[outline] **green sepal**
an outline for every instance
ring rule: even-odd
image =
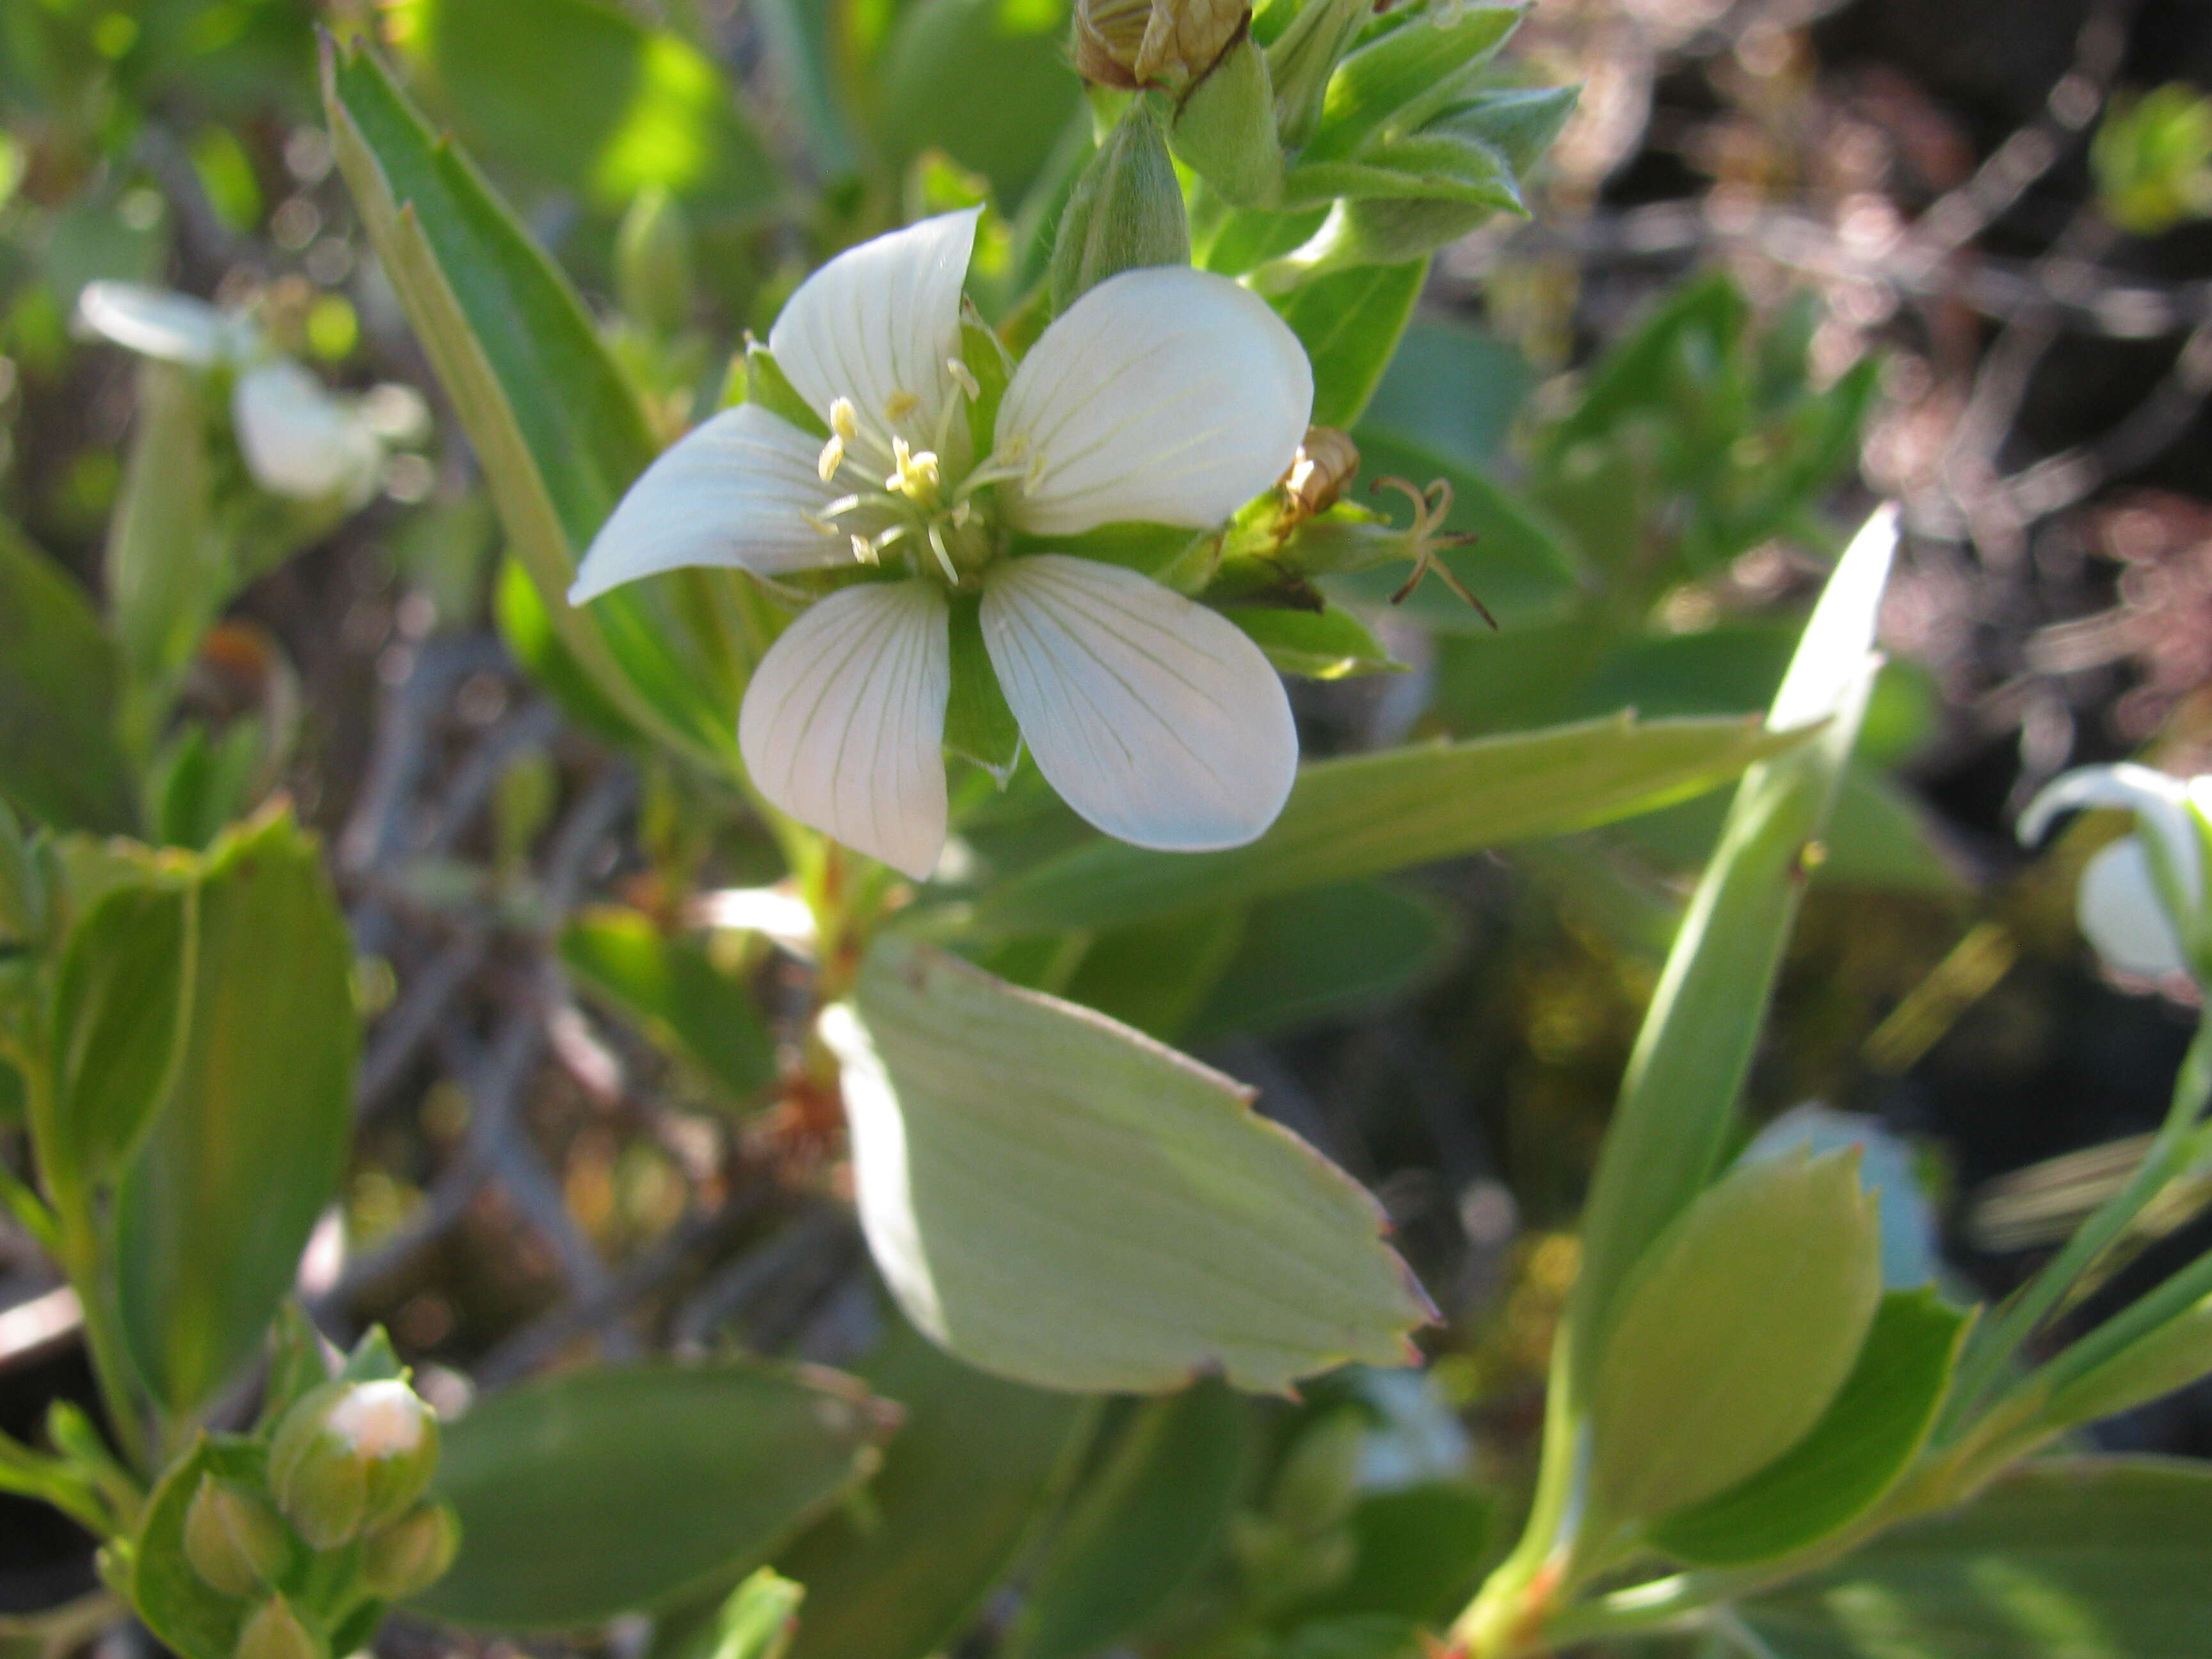
[[[811,407],[785,375],[767,346],[749,337],[743,355],[744,401],[759,405],[826,442],[831,434],[821,416]]]
[[[1372,673],[1403,672],[1407,665],[1398,659],[1350,612],[1333,607],[1321,611],[1302,610],[1240,608],[1221,613],[1262,648],[1272,665],[1283,673],[1330,681]]]
[[[963,295],[962,325],[962,358],[976,382],[977,392],[969,403],[969,419],[972,455],[980,462],[993,452],[997,413],[1015,367],[1011,353]]]
[[[1446,202],[1522,214],[1526,212],[1511,169],[1499,153],[1474,137],[1452,132],[1431,131],[1378,144],[1350,160],[1304,163],[1286,180],[1284,198],[1288,209],[1312,208],[1336,198]]]
[[[1185,98],[1174,116],[1168,137],[1175,155],[1206,181],[1224,201],[1239,207],[1265,207],[1273,204],[1281,190],[1285,163],[1273,114],[1273,96],[1265,56],[1247,34],[1237,40]]]
[[[1320,124],[1306,152],[1312,160],[1346,158],[1377,133],[1413,131],[1466,91],[1467,73],[1492,56],[1517,27],[1525,9],[1516,6],[1468,7],[1449,22],[1417,19],[1360,47],[1344,58],[1329,81]]]
[[[1060,313],[1092,287],[1125,270],[1144,267],[1187,265],[1190,263],[1190,237],[1184,201],[1159,114],[1150,97],[1133,99],[1078,180],[1060,223],[1051,265],[1050,290],[1054,312]]]
[[[1445,108],[1424,129],[1427,132],[1450,132],[1480,141],[1494,149],[1516,173],[1525,173],[1550,149],[1579,101],[1580,87],[1492,89]]]
[[[979,597],[959,593],[952,598],[950,619],[951,685],[943,741],[946,750],[985,769],[1002,791],[1009,785],[1021,759],[1022,741],[1019,729],[989,659],[981,630]]]

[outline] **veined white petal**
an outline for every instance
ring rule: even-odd
[[[1127,270],[1090,290],[1051,325],[1015,370],[1000,410],[994,438],[997,454],[1042,457],[1035,486],[1011,492],[1009,515],[1018,527],[1040,534],[1076,533],[1109,522],[1138,520],[1195,528],[1212,526],[1279,481],[1310,425],[1313,393],[1312,371],[1298,338],[1264,301],[1228,278],[1182,267]]]
[[[632,485],[592,543],[568,599],[580,605],[623,583],[686,566],[737,568],[767,575],[845,562],[852,557],[846,537],[825,533],[807,520],[833,499],[817,471],[821,441],[758,405],[746,404],[723,410],[665,450]]]
[[[252,325],[198,299],[170,290],[122,281],[95,281],[82,289],[76,314],[84,326],[111,341],[146,356],[204,368],[250,349],[255,340]]]
[[[1297,732],[1283,685],[1259,647],[1226,620],[1184,597],[1124,568],[1048,554],[1000,564],[987,578],[980,612],[986,647],[1006,699],[1044,776],[1076,811],[1106,833],[1142,847],[1194,851],[1240,845],[1261,835],[1279,813],[1297,771]]]
[[[289,358],[269,358],[240,374],[234,385],[232,404],[234,427],[243,457],[256,482],[272,493],[316,501],[341,495],[356,501],[367,497],[383,456],[383,446],[350,401],[334,396],[311,371]]]
[[[770,331],[769,350],[794,389],[826,419],[834,399],[848,398],[864,427],[907,438],[915,450],[934,450],[939,417],[954,389],[946,359],[961,355],[960,300],[981,210],[970,209],[933,217],[846,250],[808,276],[786,304]],[[965,422],[955,420],[957,453],[947,463],[966,459]]]
[[[2160,898],[2143,844],[2137,836],[2130,834],[2101,848],[2083,868],[2077,890],[2077,918],[2083,934],[2109,966],[2125,975],[2163,980],[2186,972],[2189,967],[2172,922]]]
[[[946,834],[947,797],[941,745],[950,684],[949,609],[942,590],[932,582],[912,580],[847,587],[814,604],[777,639],[756,671],[740,708],[739,745],[756,786],[781,810],[920,880],[935,866]]]

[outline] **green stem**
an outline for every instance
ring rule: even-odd
[[[1971,1341],[1947,1409],[1941,1437],[1954,1438],[2000,1386],[2005,1369],[2085,1272],[2119,1240],[2148,1205],[2188,1167],[2192,1149],[2192,1132],[2212,1092],[2212,1007],[2201,1018],[2177,1079],[2168,1113],[2134,1176],[2100,1206],[2061,1251]]]

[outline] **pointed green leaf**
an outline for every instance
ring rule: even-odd
[[[1968,1317],[1928,1290],[1885,1296],[1849,1377],[1815,1428],[1780,1458],[1734,1488],[1662,1519],[1650,1532],[1653,1544],[1680,1559],[1700,1566],[1737,1565],[1783,1557],[1830,1535],[1861,1516],[1885,1492],[1917,1454],[1942,1402]]]
[[[1356,1183],[1288,1131],[1253,1114],[1249,1091],[1091,1011],[1012,987],[943,952],[895,935],[880,938],[862,969],[854,1002],[825,1013],[822,1031],[842,1062],[862,1219],[878,1265],[914,1322],[970,1364],[1043,1387],[1160,1393],[1213,1371],[1243,1389],[1275,1391],[1346,1359],[1402,1364],[1409,1331],[1429,1316],[1425,1298],[1402,1262],[1382,1241],[1380,1209]]]
[[[116,1200],[118,1294],[125,1334],[142,1374],[157,1398],[181,1414],[206,1401],[253,1352],[293,1278],[301,1253],[338,1182],[351,1139],[351,1085],[359,1036],[351,988],[352,946],[314,841],[280,811],[234,830],[208,854],[200,880],[191,1015],[169,1100],[125,1175]]]
[[[2001,1477],[1966,1505],[1896,1528],[1845,1560],[1741,1605],[1742,1617],[1778,1651],[1796,1659],[2200,1659],[2205,1650],[2204,1585],[2212,1570],[2212,1470],[2179,1459],[2084,1456],[2034,1462]]]
[[[774,1041],[744,980],[722,970],[696,939],[668,935],[641,913],[613,907],[595,907],[579,914],[561,938],[561,959],[591,994],[642,1023],[658,1045],[694,1065],[736,1102],[747,1102],[776,1076]]]
[[[0,522],[0,793],[32,817],[59,828],[114,834],[130,830],[134,820],[132,785],[114,732],[119,670],[113,651],[88,599],[71,579],[5,524]]]
[[[1022,1616],[1006,1641],[1008,1659],[1082,1659],[1136,1635],[1214,1559],[1232,1514],[1247,1492],[1256,1428],[1249,1403],[1218,1382],[1206,1382],[1177,1395],[1138,1405],[1109,1460],[1087,1486],[1057,1531],[1028,1589]]]
[[[1311,420],[1316,424],[1348,429],[1365,408],[1398,345],[1425,282],[1429,260],[1422,258],[1395,264],[1359,267],[1316,277],[1270,301],[1306,347],[1315,376],[1315,398]]]
[[[627,486],[653,458],[653,446],[635,399],[570,286],[459,151],[434,137],[368,50],[327,51],[324,91],[337,155],[371,240],[478,455],[513,550],[528,570],[564,647],[631,721],[706,767],[732,769],[742,668],[725,659],[702,596],[712,592],[715,573],[686,572],[624,587],[577,611],[564,599],[580,556]]]
[[[519,1386],[483,1401],[447,1430],[432,1494],[456,1509],[464,1541],[453,1571],[415,1601],[422,1610],[481,1630],[550,1630],[592,1625],[623,1612],[647,1608],[748,1569],[873,1468],[896,1413],[853,1381],[830,1372],[731,1362],[692,1366],[663,1363],[577,1370]]]
[[[1302,769],[1281,817],[1259,840],[1243,848],[1199,854],[1156,853],[1098,838],[1040,863],[983,896],[975,911],[978,927],[1007,933],[1112,927],[1147,916],[1223,905],[1457,857],[1499,845],[1575,832],[1688,798],[1735,778],[1756,760],[1797,747],[1803,733],[1774,734],[1743,719],[1639,722],[1628,716],[1453,744],[1423,745],[1309,764]]]
[[[167,1099],[189,1027],[194,964],[195,894],[182,882],[149,882],[113,890],[71,932],[57,986],[52,1052],[56,1065],[54,1124],[60,1146],[40,1150],[56,1166],[87,1181],[102,1181],[131,1152]]]
[[[2055,1428],[2092,1421],[2136,1407],[2189,1385],[2212,1372],[2212,1295],[2208,1295],[2086,1368],[2069,1363],[2075,1356],[2063,1353],[2051,1369],[2062,1382],[2045,1404],[2040,1418]]]
[[[1495,52],[1516,27],[1525,9],[1520,6],[1477,6],[1463,7],[1450,14],[1416,15],[1401,27],[1349,54],[1337,68],[1327,88],[1321,123],[1306,153],[1316,159],[1348,155],[1377,131],[1412,130],[1458,95],[1467,71]]]
[[[182,1659],[233,1659],[240,1628],[251,1607],[245,1601],[222,1594],[201,1579],[184,1552],[185,1515],[204,1477],[210,1474],[258,1490],[265,1485],[265,1450],[259,1443],[228,1436],[203,1437],[163,1474],[142,1514],[129,1555],[128,1589],[132,1609],[166,1646]]]
[[[859,1504],[824,1516],[777,1557],[778,1569],[808,1586],[811,1601],[790,1659],[922,1659],[945,1651],[1016,1563],[1069,1479],[1091,1433],[1094,1403],[1075,1396],[1030,1389],[976,1371],[948,1356],[901,1321],[857,1373],[902,1413],[900,1429]]]
[[[1805,630],[1768,720],[1778,734],[1816,732],[1810,742],[1753,769],[1739,788],[1720,842],[1685,915],[1632,1057],[1587,1206],[1582,1268],[1571,1297],[1567,1352],[1571,1386],[1583,1389],[1604,1346],[1620,1287],[1655,1240],[1698,1197],[1717,1169],[1802,890],[1809,848],[1821,832],[1854,743],[1874,677],[1875,623],[1898,536],[1894,512],[1887,507],[1873,516],[1844,555]]]
[[[1742,1165],[1699,1198],[1654,1246],[1620,1294],[1617,1323],[1601,1358],[1590,1399],[1589,1534],[1603,1549],[1610,1528],[1663,1515],[1724,1492],[1801,1441],[1836,1398],[1863,1346],[1881,1295],[1878,1221],[1850,1152],[1811,1159],[1799,1153]]]

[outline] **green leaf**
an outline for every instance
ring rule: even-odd
[[[1408,1331],[1428,1317],[1425,1297],[1381,1237],[1381,1212],[1358,1185],[1288,1131],[1253,1114],[1250,1094],[1229,1079],[1090,1011],[1011,986],[933,948],[886,934],[863,963],[854,1000],[825,1013],[822,1033],[842,1062],[862,1220],[879,1267],[914,1322],[970,1364],[1043,1387],[1161,1393],[1214,1371],[1241,1388],[1270,1392],[1346,1359],[1402,1364]]]
[[[613,907],[594,907],[580,913],[562,935],[559,951],[563,963],[589,992],[642,1024],[657,1044],[695,1066],[732,1098],[745,1103],[775,1079],[775,1043],[747,983],[720,968],[696,939],[668,935],[641,913]]]
[[[1358,618],[1347,611],[1334,607],[1325,611],[1237,608],[1223,613],[1260,647],[1279,672],[1331,680],[1382,672],[1401,672],[1405,668]]]
[[[1814,1429],[1778,1460],[1732,1489],[1662,1518],[1650,1534],[1655,1546],[1696,1566],[1735,1565],[1783,1557],[1832,1534],[1866,1512],[1917,1455],[1940,1408],[1969,1318],[1926,1290],[1885,1296],[1849,1377]]]
[[[2055,1429],[2094,1421],[2142,1405],[2186,1387],[2212,1371],[2212,1296],[2207,1296],[2084,1368],[2070,1350],[2054,1362],[2049,1374],[2057,1384],[2038,1413],[2039,1419]],[[2084,1355],[2106,1352],[2084,1345]]]
[[[1255,1426],[1248,1403],[1223,1385],[1208,1381],[1170,1397],[1139,1405],[1108,1461],[1083,1492],[1057,1532],[1029,1587],[1021,1619],[1006,1638],[1009,1659],[1082,1659],[1137,1634],[1214,1559],[1231,1516],[1245,1493],[1253,1460]]]
[[[1966,1505],[1898,1527],[1843,1562],[1744,1604],[1740,1611],[1754,1630],[1790,1659],[2199,1659],[2204,1650],[2204,1583],[2212,1569],[2212,1473],[2198,1463],[2154,1458],[2079,1457],[2034,1462],[2001,1477]]]
[[[1799,1443],[1837,1398],[1869,1330],[1881,1293],[1878,1220],[1850,1152],[1811,1159],[1799,1153],[1741,1165],[1698,1198],[1653,1246],[1620,1294],[1616,1322],[1600,1356],[1590,1395],[1589,1534],[1601,1551],[1610,1540],[1608,1529],[1664,1515],[1723,1492]]]
[[[1319,125],[1305,153],[1315,159],[1347,156],[1377,131],[1411,131],[1457,94],[1466,72],[1497,51],[1516,28],[1524,11],[1521,6],[1469,6],[1448,21],[1431,15],[1419,18],[1347,55],[1329,79]]]
[[[902,1322],[859,1372],[874,1390],[903,1411],[901,1427],[860,1505],[823,1518],[776,1558],[779,1569],[810,1587],[811,1603],[790,1659],[922,1659],[946,1650],[1022,1553],[1090,1437],[1093,1405],[1078,1397],[1033,1389],[976,1371],[948,1356]]]
[[[1475,470],[1488,465],[1501,453],[1513,422],[1537,377],[1528,360],[1515,348],[1483,330],[1443,319],[1417,317],[1408,326],[1356,431],[1364,455],[1375,437],[1424,447],[1445,462]],[[1370,474],[1378,468],[1370,456],[1367,469]]]
[[[208,854],[201,874],[190,1024],[169,1100],[125,1174],[116,1201],[118,1293],[125,1338],[154,1395],[180,1415],[207,1401],[253,1352],[293,1278],[301,1249],[337,1186],[351,1139],[351,1089],[358,1036],[350,981],[352,945],[314,842],[280,811],[234,830]]]
[[[1194,1017],[1211,996],[1220,976],[1237,953],[1243,935],[1245,915],[1234,907],[1146,920],[1096,934],[1088,942],[1076,971],[1062,983],[1037,984],[1033,978],[1012,974],[1019,982],[1049,990],[1169,1043],[1182,1041]],[[1054,950],[1054,967],[1061,955]]]
[[[265,1450],[259,1443],[230,1436],[202,1437],[165,1474],[149,1500],[131,1546],[128,1588],[132,1609],[179,1659],[233,1659],[240,1628],[250,1608],[245,1601],[218,1592],[200,1577],[184,1553],[185,1516],[204,1476],[210,1474],[260,1491],[265,1484]]]
[[[391,9],[389,27],[426,98],[476,149],[516,172],[579,191],[604,211],[619,211],[649,185],[665,188],[701,214],[752,215],[774,204],[781,191],[775,165],[718,67],[680,34],[644,27],[617,8],[591,0],[537,0],[523,9],[501,0],[402,0]]]
[[[629,483],[653,457],[653,446],[635,398],[568,283],[457,149],[435,139],[367,50],[325,52],[325,93],[337,158],[381,260],[481,461],[512,550],[527,569],[563,646],[629,721],[700,764],[727,774],[735,768],[736,711],[744,671],[727,658],[711,611],[718,573],[691,571],[625,586],[580,611],[565,602],[578,559]]]
[[[115,654],[91,605],[76,583],[4,523],[0,523],[0,793],[30,816],[59,829],[78,829],[102,834],[126,832],[134,823],[131,776],[117,743],[115,723],[119,675]]]
[[[889,163],[900,170],[923,151],[936,149],[990,179],[1000,203],[1018,204],[1040,175],[1063,131],[1079,106],[1081,86],[1066,58],[1066,9],[1063,0],[914,0],[904,6],[882,56],[876,131]]]
[[[1426,896],[1384,882],[1362,879],[1263,901],[1249,911],[1236,951],[1181,1038],[1201,1045],[1232,1033],[1261,1035],[1361,1012],[1400,996],[1436,969],[1458,941],[1448,913]]]
[[[797,1630],[798,1613],[806,1594],[805,1588],[764,1566],[748,1576],[729,1596],[719,1613],[706,1650],[707,1659],[784,1659]]]
[[[456,1508],[464,1540],[453,1571],[416,1600],[420,1609],[476,1629],[547,1630],[577,1627],[664,1602],[763,1561],[782,1540],[870,1471],[896,1416],[857,1383],[832,1373],[731,1362],[692,1366],[662,1363],[579,1370],[521,1385],[484,1400],[447,1429],[433,1495]]]
[[[1657,1237],[1705,1191],[1720,1162],[1802,891],[1806,848],[1822,831],[1871,687],[1875,627],[1897,538],[1895,514],[1886,508],[1872,517],[1838,563],[1802,637],[1769,717],[1777,733],[1817,732],[1812,742],[1753,768],[1740,786],[1718,848],[1686,914],[1634,1049],[1586,1207],[1583,1265],[1571,1297],[1564,1364],[1577,1400],[1603,1347],[1622,1285]]]
[[[1008,933],[1103,927],[1185,909],[1216,907],[1454,858],[1513,842],[1567,834],[1681,800],[1732,779],[1757,760],[1796,747],[1803,734],[1770,734],[1748,720],[1638,721],[1626,717],[1460,744],[1425,745],[1311,763],[1303,769],[1280,817],[1259,840],[1244,848],[1206,854],[1158,854],[1097,838],[1030,867],[981,898],[975,915],[979,927]]]
[[[1497,1516],[1496,1501],[1480,1490],[1451,1482],[1431,1482],[1364,1498],[1354,1509],[1347,1522],[1354,1541],[1353,1565],[1346,1581],[1302,1609],[1307,1618],[1385,1615],[1440,1627],[1467,1603],[1481,1578],[1487,1546]]]
[[[1433,132],[1377,144],[1356,161],[1310,161],[1296,168],[1285,182],[1285,204],[1292,209],[1324,204],[1335,198],[1447,202],[1525,213],[1512,172],[1496,151],[1474,138]]]
[[[1429,262],[1425,258],[1397,264],[1360,267],[1316,277],[1270,301],[1306,348],[1316,379],[1312,423],[1347,429],[1358,421],[1394,355],[1425,282]]]
[[[105,550],[105,590],[112,623],[131,684],[125,700],[132,740],[139,753],[149,751],[168,714],[182,676],[198,652],[204,632],[228,599],[232,584],[223,549],[210,526],[211,483],[208,448],[209,406],[204,377],[174,365],[149,360],[138,368],[134,429],[126,472]]]
[[[112,890],[73,929],[64,951],[56,993],[52,1050],[56,1069],[54,1124],[59,1146],[40,1148],[42,1158],[85,1181],[101,1181],[127,1157],[165,1102],[181,1058],[192,1001],[196,895],[183,884],[148,882]]]

